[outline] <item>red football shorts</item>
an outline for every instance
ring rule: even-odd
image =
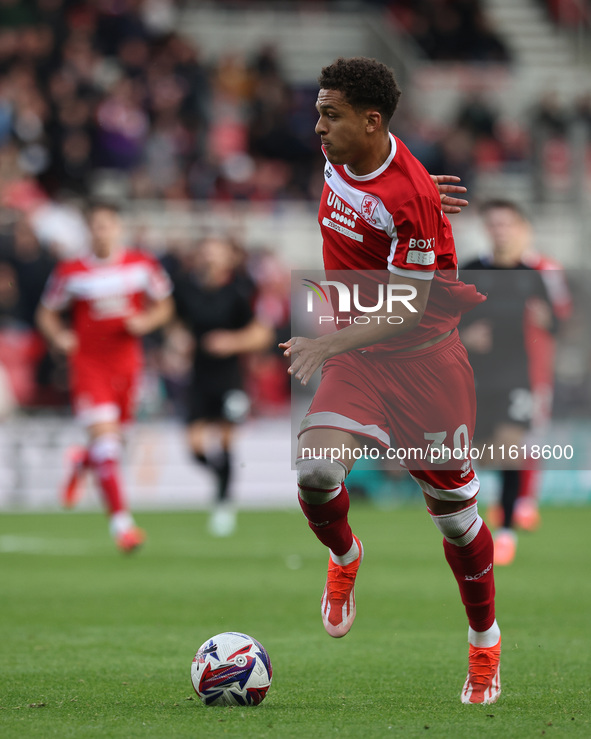
[[[90,426],[98,423],[115,422],[125,422],[131,420],[135,409],[139,376],[138,369],[113,371],[109,366],[95,360],[78,358],[71,365],[71,376],[70,380],[73,406],[76,416],[83,425]]]
[[[424,491],[436,499],[456,501],[471,499],[478,492],[479,484],[470,459],[470,448],[475,426],[476,404],[473,372],[458,334],[455,329],[450,336],[436,344],[414,352],[386,353],[355,351],[335,356],[325,362],[320,383],[308,412],[301,425],[301,433],[311,428],[331,428],[346,431],[359,437],[362,444],[367,440],[368,447],[380,446],[380,464],[406,467]],[[305,448],[305,435],[300,444]]]

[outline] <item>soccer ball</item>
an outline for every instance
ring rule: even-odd
[[[256,640],[245,634],[237,632],[224,632],[209,639],[199,648],[193,660],[191,668],[191,678],[194,689],[205,705],[245,706],[261,704],[270,686],[272,677],[272,665],[268,654],[263,646]]]

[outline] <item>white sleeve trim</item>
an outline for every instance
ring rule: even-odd
[[[412,278],[421,280],[428,281],[432,280],[434,276],[434,271],[414,270],[408,270],[402,269],[391,264],[388,264],[388,270],[392,273],[404,277]]]

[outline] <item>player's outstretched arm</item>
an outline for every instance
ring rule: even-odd
[[[403,296],[408,295],[404,300],[397,301],[395,311],[397,322],[389,322],[390,314],[374,315],[374,320],[370,323],[353,323],[340,330],[312,339],[304,337],[292,337],[286,342],[279,344],[280,348],[284,349],[284,356],[289,357],[292,363],[287,372],[300,380],[302,385],[306,385],[314,373],[326,360],[338,354],[380,343],[413,329],[420,323],[426,307],[432,281],[409,278],[391,274],[389,284],[398,286]]]
[[[441,200],[442,208],[443,212],[447,214],[456,214],[461,212],[461,210],[469,204],[467,200],[460,198],[452,197],[450,193],[459,194],[467,192],[466,187],[456,184],[448,184],[451,183],[460,183],[460,177],[449,175],[430,175],[439,192]]]

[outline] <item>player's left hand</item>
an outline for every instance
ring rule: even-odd
[[[467,200],[450,196],[450,193],[460,194],[464,193],[468,190],[463,186],[455,184],[445,184],[448,183],[460,183],[460,177],[449,175],[430,175],[440,194],[442,209],[445,214],[455,214],[460,213],[462,209],[468,205]]]
[[[278,344],[279,348],[284,349],[284,356],[293,358],[291,365],[288,369],[288,373],[295,376],[305,387],[316,370],[320,367],[327,358],[324,350],[321,341],[317,339],[310,339],[303,337],[292,337],[286,342]]]

